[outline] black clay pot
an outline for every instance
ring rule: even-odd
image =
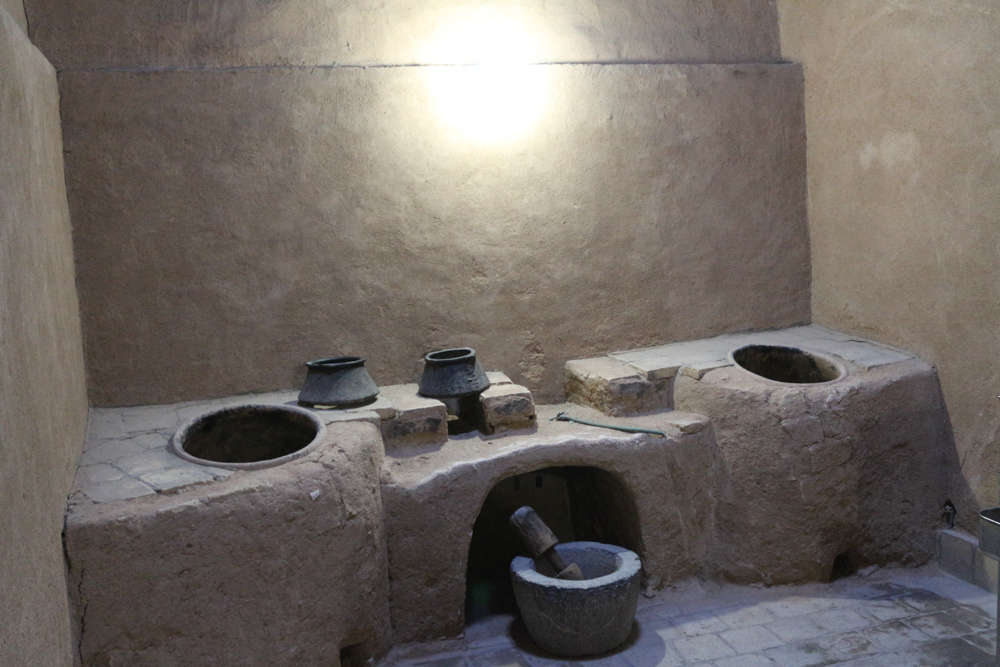
[[[307,407],[322,406],[337,408],[347,408],[360,406],[373,402],[379,393],[379,389],[364,367],[366,359],[358,357],[340,356],[307,362],[307,375],[298,397],[298,403]]]
[[[419,385],[418,393],[428,398],[457,398],[479,394],[490,386],[490,382],[477,360],[475,351],[470,348],[455,348],[428,353],[425,357],[425,365]]]

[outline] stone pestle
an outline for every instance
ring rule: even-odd
[[[556,574],[556,578],[567,580],[583,580],[584,576],[579,566],[574,563],[566,564],[556,551],[555,546],[559,543],[558,539],[531,506],[523,506],[512,514],[509,521],[519,534],[534,558],[545,557],[551,565]]]

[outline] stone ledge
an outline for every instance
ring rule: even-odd
[[[633,365],[607,357],[599,357],[588,359],[567,361],[565,368],[565,393],[568,401],[591,407],[611,416],[626,416],[673,409],[673,377],[655,380],[646,379]]]
[[[485,427],[487,433],[533,427],[536,422],[535,407],[531,392],[525,387],[513,384],[498,384],[490,387],[480,395],[480,404],[482,408]]]
[[[381,422],[381,431],[387,452],[411,446],[443,445],[448,439],[447,421],[447,410],[445,404],[438,400],[420,396],[417,392],[418,384],[407,384],[381,387],[381,394],[395,409],[395,417]]]
[[[835,356],[862,370],[870,370],[877,367],[913,359],[913,354],[877,342],[851,336],[816,325],[808,325],[772,331],[723,335],[713,338],[680,342],[640,349],[614,352],[608,355],[613,359],[629,364],[648,380],[662,379],[680,374],[700,380],[708,371],[732,365],[729,355],[734,349],[750,344],[791,346]]]
[[[487,371],[486,374],[492,387],[500,385],[508,385],[513,384],[513,381],[504,373],[500,371]]]

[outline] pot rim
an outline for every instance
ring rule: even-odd
[[[306,366],[311,369],[324,370],[334,370],[359,366],[363,366],[367,362],[365,358],[354,356],[335,356],[306,362]]]
[[[424,358],[426,362],[441,365],[464,362],[475,358],[476,354],[474,349],[467,347],[460,347],[458,348],[450,348],[427,353]]]
[[[514,558],[510,567],[511,574],[532,586],[568,590],[588,590],[628,580],[639,573],[641,569],[641,559],[634,551],[614,545],[589,541],[575,541],[556,544],[556,551],[566,558],[571,558],[574,550],[592,550],[603,551],[615,555],[620,559],[619,564],[615,571],[603,576],[590,579],[579,580],[561,579],[546,576],[538,572],[536,568],[535,559],[519,556]]]

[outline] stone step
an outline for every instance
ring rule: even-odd
[[[673,375],[662,375],[655,379],[648,379],[633,365],[608,357],[598,357],[587,359],[568,361],[565,366],[565,393],[568,401],[591,407],[609,415],[618,416],[628,416],[673,409]]]

